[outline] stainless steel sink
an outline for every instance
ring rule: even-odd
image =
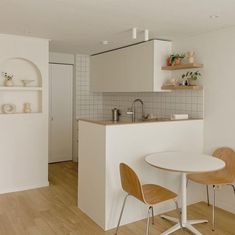
[[[166,121],[170,121],[170,118],[153,118],[149,119],[143,119],[137,120],[140,122],[151,122]]]

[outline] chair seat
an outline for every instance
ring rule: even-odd
[[[214,172],[210,172],[212,173],[205,173],[195,174],[191,174],[187,175],[187,178],[193,181],[201,184],[210,185],[230,184],[232,184],[234,183],[233,178],[228,177],[230,176],[225,177],[224,175],[220,175]]]
[[[177,196],[177,194],[163,187],[157,185],[151,184],[144,184],[146,185],[142,185],[143,192],[145,200],[149,205],[153,205],[161,202],[176,198]]]

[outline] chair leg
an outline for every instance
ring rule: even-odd
[[[233,188],[234,194],[235,196],[235,185],[231,184],[228,184]]]
[[[210,186],[206,185],[207,195],[207,201],[208,207],[210,205],[209,192],[209,187]]]
[[[215,231],[215,208],[216,194],[216,187],[217,186],[213,185],[213,201],[212,216],[212,231]]]
[[[153,206],[151,206],[152,216],[152,225],[154,225],[154,211]]]
[[[118,230],[120,225],[121,220],[125,206],[127,198],[128,198],[129,194],[127,194],[124,199],[121,211],[120,215],[116,229],[115,234],[116,235],[118,234]]]
[[[179,208],[178,203],[175,199],[174,202],[176,206],[176,210],[178,215],[179,221],[181,227],[182,229],[182,225],[181,214],[181,210]]]
[[[149,233],[149,227],[150,213],[151,209],[152,211],[152,207],[151,205],[148,209],[147,220],[146,228],[146,232],[145,235],[148,235]]]

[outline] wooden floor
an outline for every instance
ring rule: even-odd
[[[49,175],[50,187],[42,188],[38,189],[0,195],[0,234],[3,235],[88,235],[114,235],[114,230],[105,232],[94,223],[76,207],[77,199],[77,168],[76,164],[69,162],[49,165]],[[217,219],[217,229],[214,233],[210,229],[211,224],[204,224],[195,226],[204,234],[223,235],[235,235],[235,215],[231,214],[220,209],[216,209]],[[199,203],[189,207],[189,218],[210,218],[211,208],[204,203]],[[120,227],[119,235],[143,235],[145,230],[145,220]],[[155,219],[155,225],[151,226],[150,235],[156,235],[169,228],[172,224],[156,216]],[[174,235],[185,234],[191,234],[186,231],[177,231]],[[175,215],[175,211],[168,214]]]

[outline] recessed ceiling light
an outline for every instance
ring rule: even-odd
[[[219,15],[210,15],[209,18],[214,19],[219,18]]]
[[[104,40],[100,43],[104,45],[110,44],[109,43],[109,41],[105,40]]]

